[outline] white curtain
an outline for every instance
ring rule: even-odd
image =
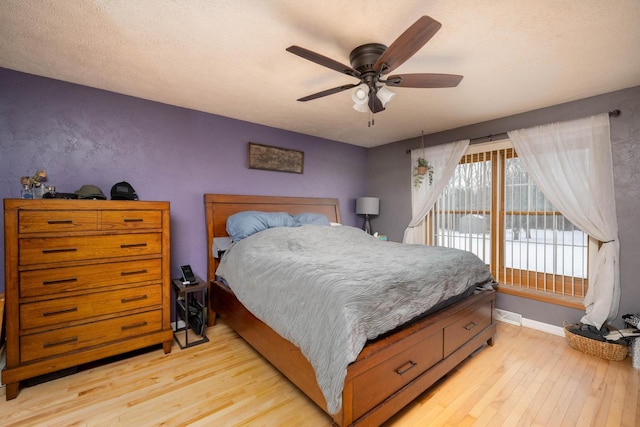
[[[446,144],[411,150],[411,168],[410,173],[413,175],[414,168],[419,157],[425,158],[433,168],[433,179],[430,185],[428,173],[418,188],[413,185],[413,176],[412,177],[412,220],[404,232],[403,243],[418,244],[425,244],[424,218],[434,205],[438,197],[448,183],[457,165],[468,147],[470,140],[468,139]]]
[[[600,328],[606,322],[616,318],[620,301],[618,229],[614,196],[610,133],[608,113],[582,119],[507,132],[524,168],[552,204],[570,221],[587,234],[602,242],[595,259],[589,270],[589,287],[584,300],[586,313],[580,321]]]

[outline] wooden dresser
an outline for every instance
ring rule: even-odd
[[[6,366],[2,373],[2,383],[6,385],[6,400],[15,398],[18,394],[20,381],[110,356],[161,343],[165,353],[170,352],[173,336],[170,321],[170,202],[75,200],[47,199],[36,200],[4,199],[6,325],[7,331]]]

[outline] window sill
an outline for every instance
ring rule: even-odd
[[[556,294],[551,294],[544,292],[514,287],[509,285],[500,283],[497,290],[502,293],[521,297],[543,302],[563,306],[580,310],[584,310],[585,309],[582,298],[573,297]]]

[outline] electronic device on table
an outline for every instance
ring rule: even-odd
[[[188,285],[194,285],[198,283],[198,281],[190,266],[191,265],[182,265],[181,268],[182,276],[182,280],[183,284]]]

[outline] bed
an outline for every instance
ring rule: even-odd
[[[220,259],[214,257],[215,238],[227,238],[227,219],[232,215],[247,211],[302,213],[313,212],[321,214],[334,223],[340,223],[339,205],[337,199],[204,194],[208,242],[208,279],[211,287],[208,319],[211,325],[219,318],[231,327],[320,407],[331,416],[336,425],[379,425],[419,395],[475,351],[487,344],[492,345],[496,329],[493,317],[495,294],[493,290],[474,291],[453,303],[398,327],[393,330],[367,342],[354,361],[347,366],[344,382],[341,386],[341,401],[338,409],[329,406],[312,365],[300,349],[250,312],[228,286],[215,278]]]

